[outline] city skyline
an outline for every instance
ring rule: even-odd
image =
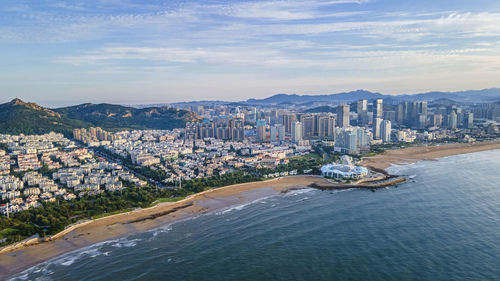
[[[218,1],[202,2],[194,1],[174,2],[117,0],[89,3],[82,1],[42,1],[35,3],[24,1],[0,4],[2,28],[0,38],[3,62],[1,90],[4,102],[16,98],[52,106],[60,106],[87,102],[132,104],[163,103],[196,100],[245,100],[251,97],[264,98],[278,93],[323,94],[363,89],[388,94],[416,93],[431,91],[451,91],[499,87],[496,83],[500,70],[499,48],[500,28],[497,23],[500,15],[500,4],[489,1],[477,1],[472,5],[466,1],[422,1],[410,4],[393,1],[342,0],[338,1]]]

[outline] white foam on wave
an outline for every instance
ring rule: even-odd
[[[160,227],[150,231],[151,233],[152,231],[152,236],[150,240],[152,240],[156,238],[159,234],[170,232],[172,230],[172,226],[173,225],[169,224],[168,225]]]
[[[311,198],[309,197],[306,196],[306,197],[300,199],[294,202],[296,202],[296,203],[308,200],[309,199]]]
[[[118,248],[127,247],[133,247],[137,245],[137,242],[141,241],[141,239],[127,239],[123,238],[121,239],[120,239],[115,243],[110,246],[112,246]]]
[[[52,280],[48,275],[54,274],[50,269],[51,266],[62,266],[67,267],[84,258],[95,258],[99,256],[108,256],[112,251],[102,251],[103,247],[110,245],[110,246],[118,248],[125,247],[134,247],[140,239],[135,239],[121,238],[101,242],[67,253],[49,260],[27,269],[19,274],[12,277],[9,281],[31,280],[33,279],[32,274],[37,276],[35,280]]]
[[[264,204],[268,202],[266,200],[276,196],[278,195],[271,195],[273,196],[269,196],[257,199],[253,201],[245,203],[239,205],[231,206],[227,208],[221,210],[217,212],[215,212],[215,215],[222,215],[235,211],[239,211],[243,209],[248,206],[258,203],[260,203]]]
[[[291,191],[285,194],[285,197],[301,195],[302,194],[309,193],[317,190],[313,188],[303,188],[305,189],[300,189]]]

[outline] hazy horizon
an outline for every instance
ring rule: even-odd
[[[87,103],[98,104],[102,103],[109,104],[114,104],[128,106],[154,105],[157,104],[169,104],[187,102],[219,101],[226,102],[243,102],[249,99],[254,98],[252,97],[242,100],[233,100],[229,99],[225,100],[221,99],[209,99],[187,100],[183,100],[172,102],[164,102],[160,101],[129,103],[122,102],[118,100],[104,101],[98,101],[96,102],[91,100],[75,103],[71,103],[53,104],[47,103],[43,100],[39,101],[33,100],[29,100],[18,97],[14,97],[6,100],[0,100],[0,104],[9,102],[15,99],[19,99],[25,102],[33,102],[39,105],[49,108],[54,108],[77,105]],[[431,92],[451,92],[449,93],[472,91],[477,91],[493,89],[499,89],[500,87],[492,87],[494,88],[482,89],[471,89],[455,91],[432,91],[426,92],[404,93],[395,94],[379,92],[361,89],[353,90],[342,92],[320,93],[315,94],[299,93],[278,93],[271,95],[263,97],[257,99],[263,99],[277,95],[281,94],[305,96],[325,95],[347,93],[357,91],[365,91],[387,95],[395,96],[404,95],[410,95],[423,94]]]

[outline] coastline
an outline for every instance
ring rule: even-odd
[[[314,183],[326,181],[320,176],[290,176],[282,178],[277,178],[264,181],[245,183],[233,185],[212,189],[195,194],[176,202],[169,202],[161,203],[152,207],[104,217],[74,225],[53,236],[52,241],[40,242],[28,245],[18,245],[12,250],[5,250],[0,255],[0,279],[5,279],[35,265],[67,253],[98,243],[108,240],[120,238],[149,230],[184,219],[226,207],[251,201],[258,197],[274,195],[297,189],[305,188]],[[259,194],[252,194],[253,191],[259,191]]]
[[[320,176],[291,176],[263,181],[238,184],[212,189],[195,194],[176,202],[165,202],[146,209],[139,209],[124,213],[108,216],[74,225],[53,236],[54,240],[27,246],[21,246],[11,251],[0,252],[0,279],[5,279],[35,265],[70,252],[104,241],[123,237],[142,232],[205,213],[230,206],[248,202],[260,197],[278,194],[307,187],[316,184],[329,184],[330,182]],[[362,159],[361,165],[373,169],[384,170],[392,165],[402,165],[414,163],[422,160],[433,161],[442,157],[491,150],[500,149],[500,141],[488,141],[490,142],[449,144],[415,147],[387,151],[382,154]]]
[[[471,143],[460,143],[446,144],[427,146],[419,146],[393,150],[388,150],[381,154],[370,157],[362,158],[361,165],[372,169],[384,170],[393,165],[405,165],[414,163],[420,161],[434,161],[440,158],[456,155],[478,152],[490,150],[500,149],[500,140],[496,140],[494,141],[490,141]]]

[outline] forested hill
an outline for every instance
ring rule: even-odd
[[[52,131],[59,132],[70,135],[74,128],[97,126],[107,130],[134,129],[170,129],[184,127],[187,122],[199,120],[197,115],[188,111],[165,107],[153,107],[140,109],[118,105],[106,104],[85,104],[74,106],[52,109],[46,108],[33,103],[28,103],[18,99],[11,100],[11,102],[0,104],[0,133],[18,134],[22,133],[27,134],[39,134]]]

